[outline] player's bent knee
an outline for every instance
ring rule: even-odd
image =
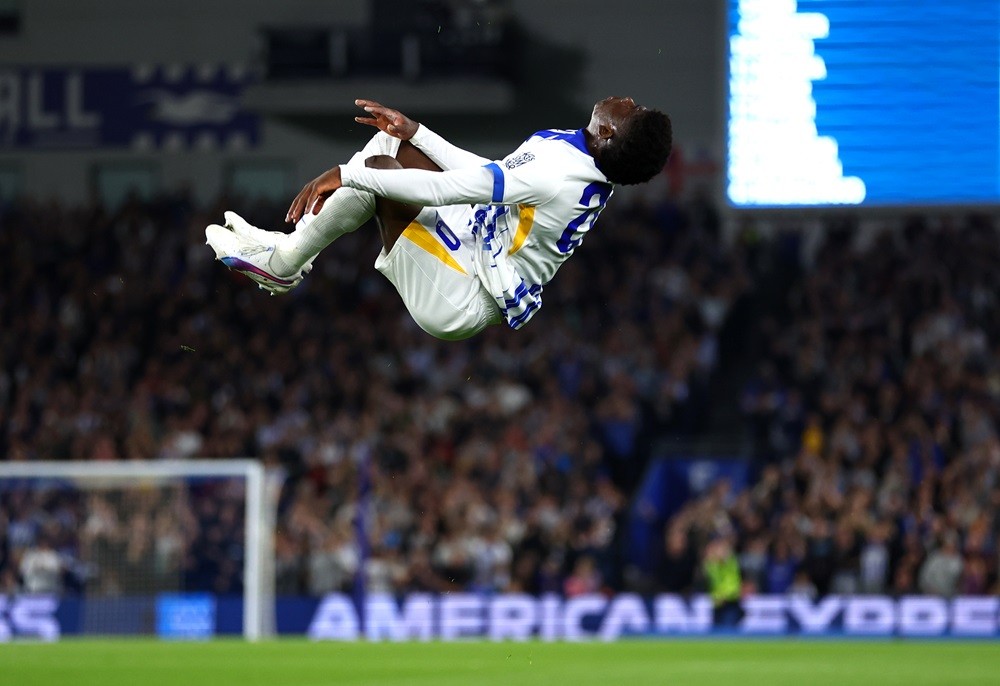
[[[381,197],[376,197],[376,217],[383,245],[387,251],[392,249],[401,234],[422,209],[419,205],[407,204]],[[404,168],[396,158],[386,155],[373,155],[365,159],[366,167],[385,170],[400,169]]]
[[[383,169],[403,169],[402,165],[395,158],[388,155],[374,155],[369,157],[365,161],[365,166],[370,168]]]

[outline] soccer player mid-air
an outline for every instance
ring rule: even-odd
[[[612,195],[613,185],[642,183],[662,171],[672,146],[671,122],[666,114],[636,105],[632,98],[610,97],[595,104],[589,126],[580,130],[540,130],[502,160],[491,161],[457,147],[397,111],[368,100],[355,101],[368,114],[355,120],[381,130],[347,164],[334,167],[307,184],[292,202],[285,220],[297,226],[290,234],[255,228],[233,212],[226,212],[226,226],[210,225],[206,230],[207,241],[223,264],[245,274],[271,293],[285,293],[299,284],[321,249],[375,216],[384,247],[374,265],[393,283],[416,324],[433,336],[450,340],[467,338],[502,320],[516,330],[525,324],[541,306],[541,290],[579,245]]]

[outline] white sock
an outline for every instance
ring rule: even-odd
[[[297,271],[311,259],[336,239],[357,229],[374,215],[375,207],[375,197],[371,193],[348,188],[341,188],[334,192],[326,202],[318,215],[307,214],[302,217],[296,225],[295,231],[277,244],[269,260],[269,266],[278,275],[290,275]]]
[[[305,214],[296,225],[295,231],[277,245],[269,260],[269,266],[277,275],[286,275],[294,273],[337,238],[354,231],[375,214],[375,196],[370,192],[341,187],[327,199],[318,215]],[[379,131],[364,148],[353,156],[347,165],[363,165],[367,158],[374,155],[389,155],[395,157],[401,141]]]

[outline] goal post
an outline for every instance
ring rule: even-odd
[[[243,637],[253,641],[274,635],[274,533],[277,503],[282,478],[276,472],[266,471],[260,462],[250,459],[193,459],[186,460],[130,461],[126,462],[62,461],[0,462],[0,495],[18,483],[29,490],[52,488],[54,484],[67,485],[85,493],[133,487],[166,486],[200,480],[223,479],[240,479],[243,483],[243,567],[242,571],[243,601]]]

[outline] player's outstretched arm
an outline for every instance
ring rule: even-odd
[[[443,170],[448,170],[481,166],[490,162],[490,160],[463,149],[449,142],[425,126],[413,121],[398,111],[384,106],[372,100],[359,99],[354,102],[371,116],[355,116],[355,121],[377,128],[389,135],[410,142],[418,148]]]
[[[343,186],[364,190],[391,200],[424,206],[438,206],[462,203],[488,203],[492,201],[503,202],[503,197],[494,197],[496,187],[493,174],[485,167],[472,167],[442,172],[437,172],[421,169],[374,169],[366,167],[343,167],[338,166],[328,170],[305,185],[293,201],[286,215],[286,222],[297,223],[306,213],[318,214],[332,193]]]
[[[305,185],[293,201],[286,216],[286,221],[295,223],[307,212],[318,214],[329,196],[340,187],[345,186],[370,192],[378,196],[406,203],[433,207],[456,204],[526,204],[536,206],[550,200],[558,191],[561,185],[561,178],[552,172],[551,165],[546,166],[526,164],[512,171],[504,171],[498,163],[490,163],[484,166],[469,167],[441,172],[418,169],[380,169],[353,166],[332,168]]]
[[[296,224],[306,213],[318,214],[329,196],[342,185],[340,166],[328,170],[304,186],[294,199],[286,213],[285,222]],[[364,109],[370,116],[358,116],[354,119],[359,123],[375,127],[387,134],[404,141],[408,141],[413,137],[420,125],[396,110],[385,107],[373,100],[357,99],[354,103]]]

